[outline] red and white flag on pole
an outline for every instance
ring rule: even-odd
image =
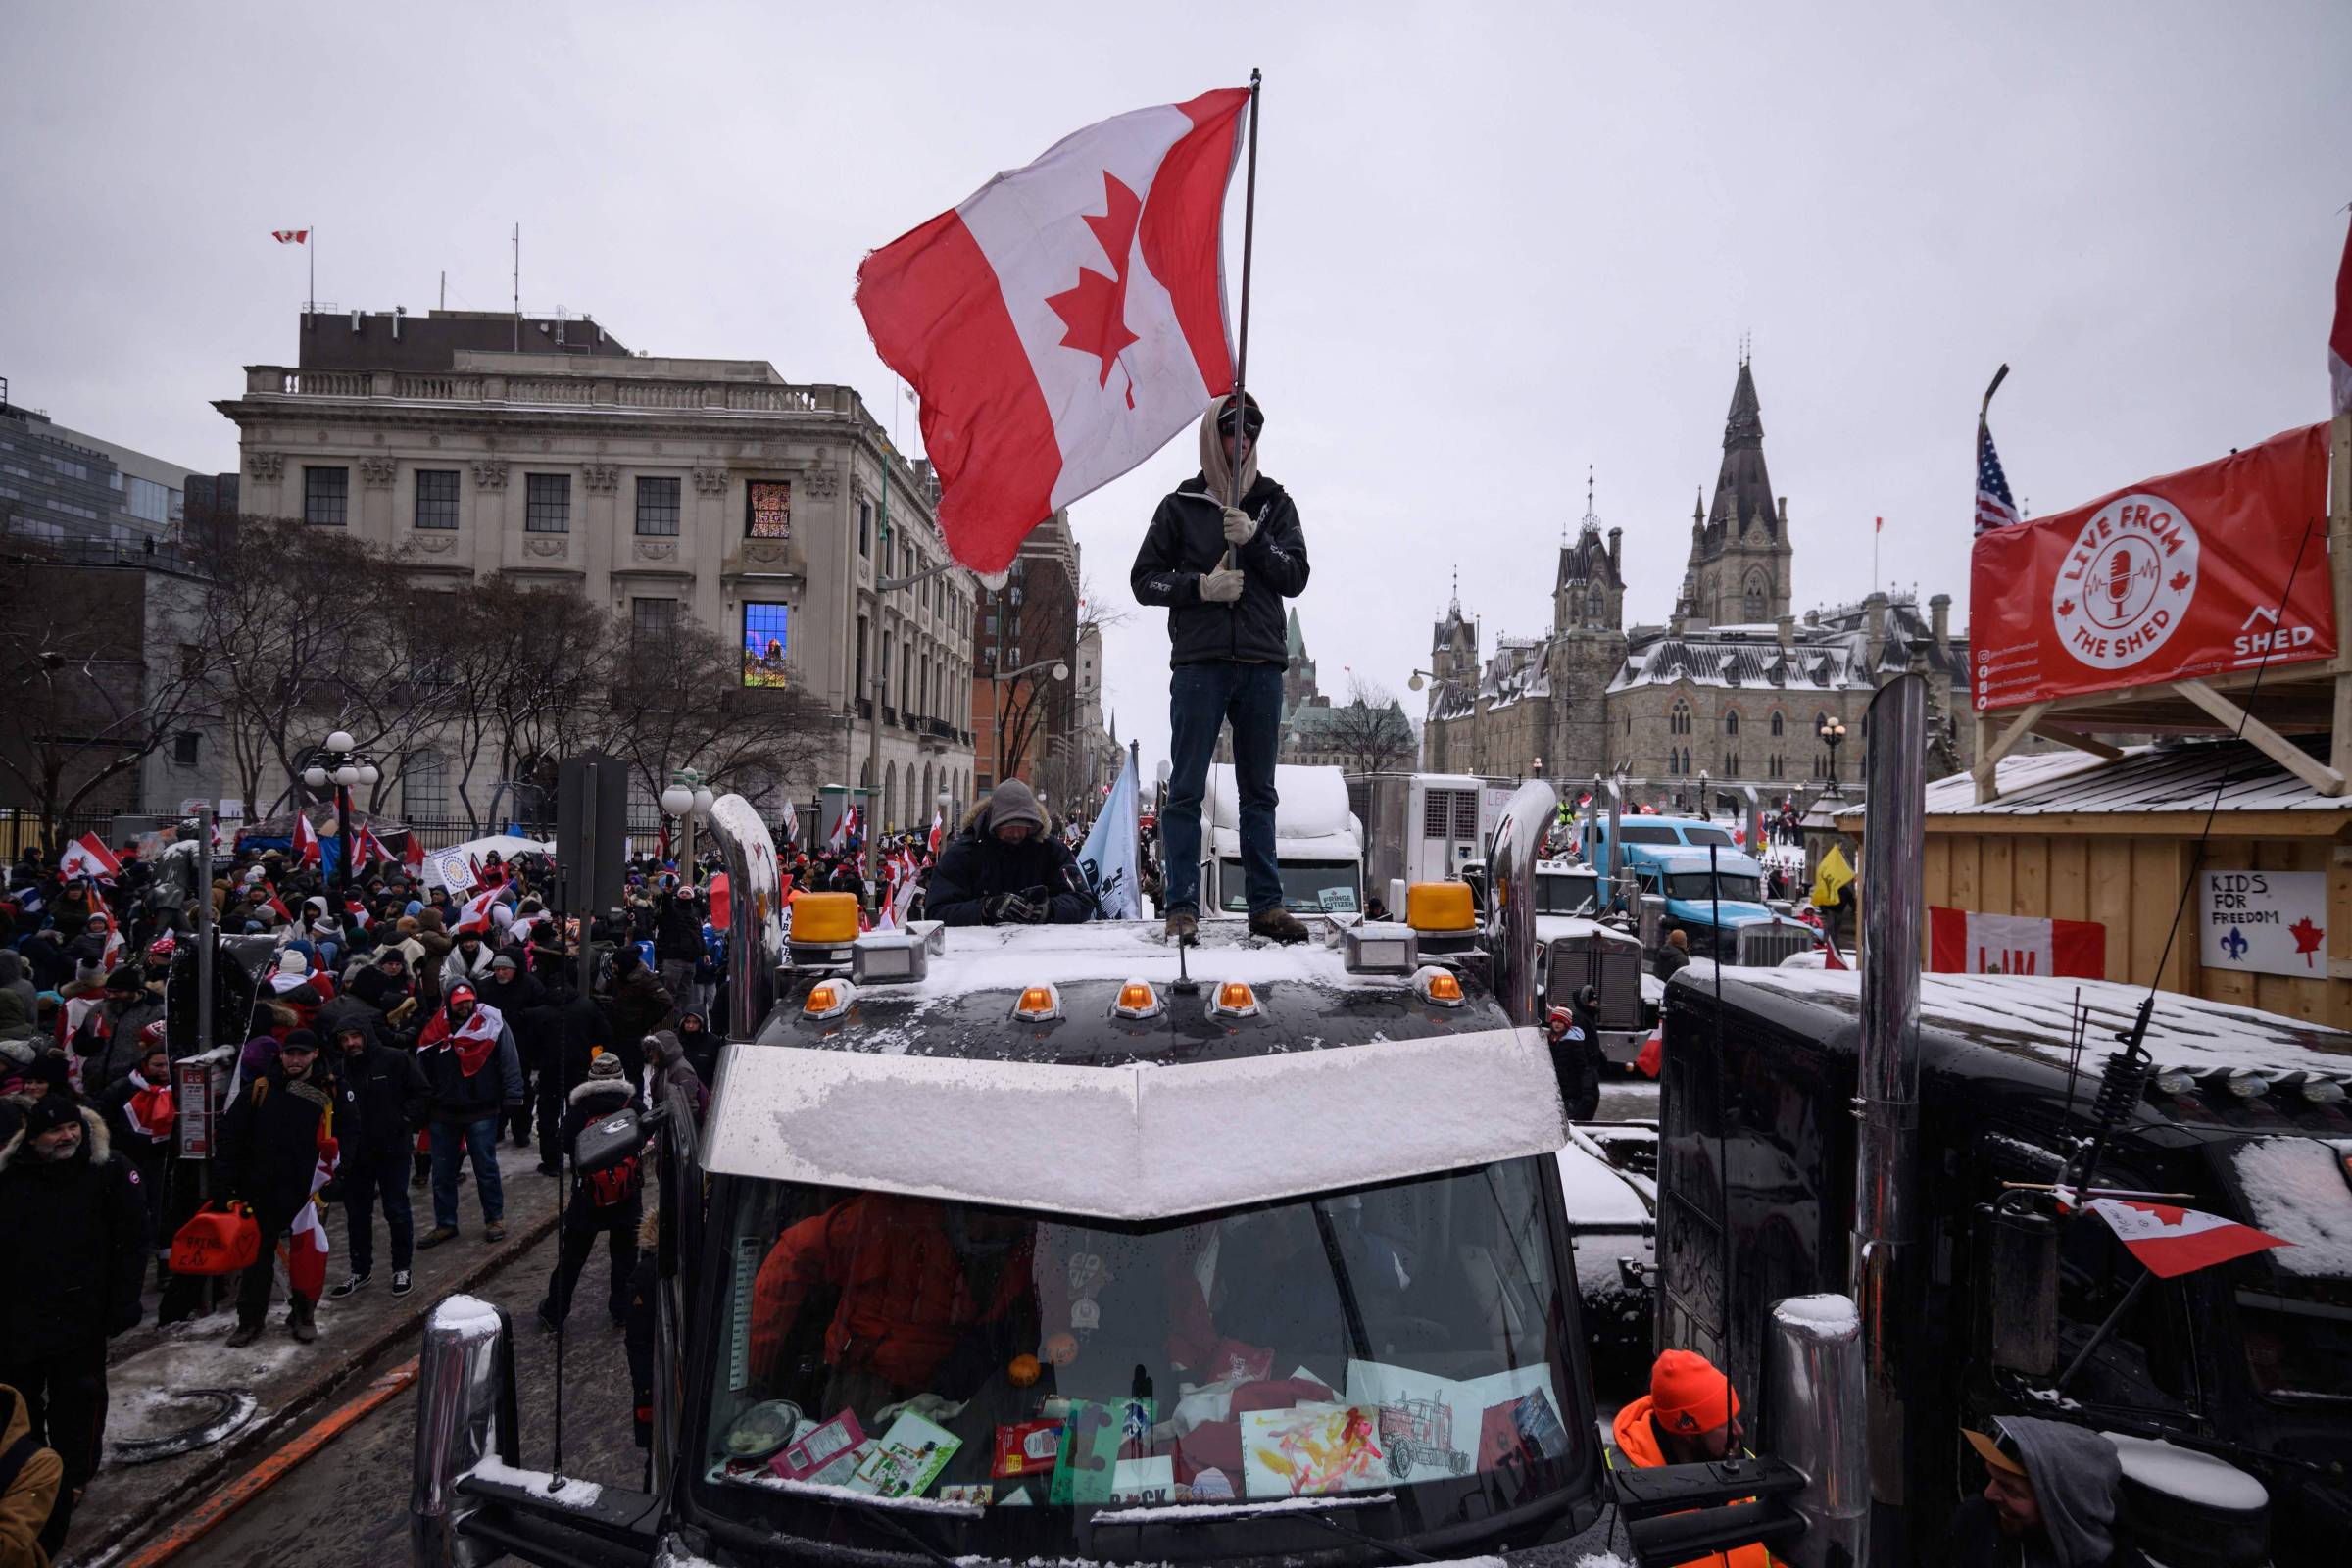
[[[310,231],[307,227],[298,229],[281,229],[271,231],[271,237],[281,244],[306,244]]]
[[[937,858],[944,838],[944,818],[935,806],[934,819],[929,831],[928,840],[928,851],[931,856]]]
[[[1053,513],[1137,466],[1233,387],[1222,271],[1222,213],[1250,93],[1235,87],[1119,116],[1068,135],[1025,168],[999,174],[960,204],[869,255],[859,269],[858,302],[879,356],[917,391],[925,449],[944,486],[938,518],[955,559],[982,573],[1004,569],[1031,529]]]
[[[2106,934],[2102,923],[1987,913],[1931,906],[1931,971],[1941,972],[2105,978]]]
[[[487,932],[492,924],[490,910],[502,890],[491,886],[465,902],[455,928],[459,933],[469,930]]]
[[[2167,1279],[2272,1248],[2295,1245],[2241,1223],[2205,1212],[2149,1201],[2098,1197],[2082,1204],[2085,1211],[2098,1214],[2114,1231],[2121,1243],[2154,1274]]]
[[[292,1220],[286,1242],[285,1259],[290,1290],[316,1303],[323,1288],[330,1243],[322,1223],[317,1194],[333,1178],[339,1161],[339,1143],[329,1132],[331,1117],[321,1120],[309,1200],[305,1200]]]
[[[421,876],[424,864],[424,854],[419,837],[416,830],[410,829],[402,858],[404,870],[411,876]]]
[[[298,807],[292,837],[293,846],[297,854],[298,865],[317,866],[321,863],[321,848],[319,835],[310,821],[305,810]]]
[[[854,804],[843,809],[828,839],[828,851],[839,854],[857,837],[858,830],[859,808]]]
[[[120,862],[97,834],[92,831],[68,844],[60,854],[57,868],[60,878],[69,881],[78,878],[111,881],[121,872]]]
[[[2332,397],[2331,410],[2336,416],[2352,413],[2352,228],[2348,228],[2344,254],[2339,265],[2328,356]]]

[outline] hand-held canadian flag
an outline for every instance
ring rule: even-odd
[[[299,865],[319,866],[323,860],[320,837],[307,816],[307,811],[298,807],[296,811],[292,839]]]
[[[59,856],[57,870],[61,880],[68,882],[77,878],[112,881],[120,874],[120,861],[94,832],[85,834],[66,846]]]
[[[2160,1203],[2112,1198],[2093,1198],[2082,1205],[2084,1210],[2101,1216],[2128,1250],[2156,1276],[2170,1278],[2265,1250],[2294,1244],[2225,1217]]]
[[[982,573],[1004,570],[1028,533],[1053,513],[1137,466],[1235,383],[1222,282],[1222,211],[1251,92],[1238,87],[1116,117],[1066,136],[1026,168],[999,174],[962,203],[869,255],[859,269],[858,302],[879,356],[917,392],[925,447],[944,487],[938,516],[955,559]]]

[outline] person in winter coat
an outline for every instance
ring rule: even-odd
[[[524,1085],[522,1101],[506,1118],[515,1147],[529,1147],[534,1078],[541,1064],[546,994],[540,982],[523,970],[519,956],[512,950],[503,950],[492,956],[489,978],[475,986],[478,1001],[496,1007],[514,1036]]]
[[[1678,926],[1670,931],[1652,963],[1652,975],[1663,983],[1689,964],[1688,936],[1684,929]]]
[[[470,1158],[484,1222],[484,1240],[494,1243],[505,1240],[503,1185],[498,1160],[499,1120],[521,1100],[523,1085],[514,1035],[495,1008],[482,1005],[469,985],[452,986],[445,1004],[419,1037],[418,1057],[432,1094],[430,1117],[431,1182],[435,1228],[417,1244],[430,1249],[458,1237],[458,1169],[461,1158]]]
[[[140,1177],[152,1231],[160,1247],[166,1245],[167,1180],[175,1135],[175,1104],[164,1020],[158,1019],[141,1030],[140,1064],[97,1098],[107,1116],[115,1150],[129,1161]]]
[[[552,991],[544,1028],[543,1066],[538,1082],[540,1152],[539,1173],[550,1176],[561,1175],[559,1143],[564,1102],[571,1089],[586,1079],[590,1063],[599,1052],[614,1052],[617,1047],[607,1013],[592,998],[580,994],[566,970],[552,971]]]
[[[75,1501],[94,1474],[101,1457],[108,1403],[106,1342],[141,1321],[140,1296],[151,1241],[140,1178],[127,1162],[114,1155],[103,1117],[64,1096],[50,1093],[24,1109],[20,1127],[0,1151],[0,1256],[12,1260],[8,1286],[0,1292],[0,1381],[23,1396],[30,1429],[61,1458],[63,1490],[38,1542],[54,1557],[65,1539]]]
[[[703,955],[702,930],[705,912],[699,890],[690,885],[681,886],[676,875],[664,875],[662,889],[654,900],[655,956],[664,988],[681,1001],[688,999],[695,966]]]
[[[1075,859],[1068,848],[1049,832],[1047,817],[1029,787],[1017,778],[999,783],[975,815],[970,828],[946,847],[933,873],[928,899],[928,915],[952,926],[1085,922],[1092,914],[1092,904],[1080,888]]]
[[[496,952],[477,929],[458,932],[454,949],[443,961],[441,972],[444,995],[461,983],[476,989],[489,978]]]
[[[1598,1110],[1601,1057],[1596,1023],[1597,998],[1592,986],[1580,986],[1570,1006],[1550,1008],[1547,1020],[1547,1039],[1566,1113],[1571,1122],[1592,1120]]]
[[[611,1270],[608,1292],[608,1312],[616,1325],[623,1323],[630,1280],[636,1264],[636,1234],[642,1218],[642,1153],[632,1153],[616,1165],[583,1175],[575,1167],[562,1224],[559,1259],[550,1277],[548,1293],[537,1310],[541,1324],[552,1331],[566,1319],[578,1282],[599,1236],[607,1240]],[[579,1136],[587,1127],[620,1111],[638,1108],[637,1095],[616,1053],[600,1053],[590,1064],[588,1079],[569,1092],[562,1136],[565,1153],[576,1156]]]
[[[31,1018],[36,1006],[37,989],[25,975],[22,956],[15,951],[0,947],[0,989],[20,996],[25,1018]]]
[[[657,1333],[657,1297],[659,1289],[660,1221],[658,1204],[644,1207],[637,1236],[637,1263],[632,1270],[623,1314],[624,1354],[630,1371],[635,1446],[649,1451],[649,1489],[651,1437],[654,1412],[653,1366]]]
[[[1728,1377],[1703,1356],[1689,1350],[1667,1349],[1653,1363],[1649,1393],[1621,1407],[1612,1426],[1613,1443],[1604,1451],[1604,1461],[1611,1469],[1718,1461],[1741,1451],[1740,1404]],[[1765,1546],[1750,1545],[1690,1559],[1684,1568],[1768,1568],[1770,1559]]]
[[[56,1505],[63,1486],[63,1462],[56,1450],[43,1445],[33,1431],[25,1399],[13,1388],[0,1384],[0,1568],[48,1568],[51,1556],[40,1541]]]
[[[707,1090],[714,1083],[722,1039],[710,1029],[708,1017],[702,1012],[689,1010],[681,1013],[675,1031],[685,1058]]]
[[[337,1176],[346,1216],[351,1261],[349,1275],[326,1293],[329,1299],[343,1300],[371,1282],[373,1256],[373,1210],[380,1200],[390,1241],[392,1296],[405,1296],[410,1290],[415,1233],[407,1179],[416,1133],[427,1123],[433,1096],[415,1053],[371,1042],[362,1026],[348,1024],[331,1038],[342,1109],[337,1125],[340,1159]]]
[[[664,1029],[642,1038],[641,1049],[645,1061],[654,1071],[653,1099],[657,1106],[667,1104],[673,1098],[679,1099],[692,1109],[696,1125],[700,1125],[708,1104],[707,1089],[690,1063],[686,1060],[681,1043],[674,1032]]]
[[[164,1017],[164,1004],[159,988],[150,988],[141,969],[127,964],[113,970],[106,979],[105,1004],[84,1017],[72,1045],[82,1060],[82,1081],[86,1091],[100,1098],[136,1068],[142,1053],[141,1030]]]
[[[676,1007],[675,997],[646,968],[634,948],[623,947],[614,952],[612,962],[612,983],[610,998],[610,1012],[613,1034],[621,1039],[641,1038],[668,1025]]]
[[[1965,1428],[1961,1434],[1986,1464],[1987,1484],[1982,1494],[1959,1503],[1947,1529],[1948,1562],[1956,1568],[2145,1568],[2150,1559],[2121,1536],[2120,1508],[2121,1465],[2116,1446],[2096,1432],[2070,1423],[2019,1416],[1998,1416],[1993,1436]]]
[[[279,953],[274,972],[268,975],[263,990],[269,1001],[293,1013],[295,1027],[312,1029],[326,996],[313,981],[310,959],[303,944],[292,944]]]
[[[244,1086],[228,1107],[221,1126],[223,1196],[249,1203],[261,1231],[261,1252],[242,1276],[237,1302],[238,1326],[226,1342],[231,1348],[252,1344],[262,1333],[273,1285],[275,1249],[312,1199],[314,1175],[322,1151],[333,1139],[332,1111],[339,1091],[329,1068],[320,1062],[318,1039],[309,1030],[295,1029],[281,1041],[276,1060]],[[286,1327],[303,1344],[316,1340],[315,1295],[290,1284]]]
[[[1211,403],[1200,430],[1200,472],[1161,501],[1132,566],[1131,585],[1139,604],[1167,607],[1171,646],[1171,778],[1161,827],[1167,845],[1166,938],[1193,941],[1199,909],[1200,809],[1220,730],[1231,723],[1240,806],[1240,839],[1251,931],[1286,943],[1304,939],[1305,927],[1286,909],[1275,855],[1276,764],[1289,650],[1284,600],[1303,593],[1310,568],[1297,508],[1282,487],[1255,471],[1262,412],[1248,398],[1238,410],[1229,395]],[[1230,505],[1236,469],[1240,474],[1241,502]]]

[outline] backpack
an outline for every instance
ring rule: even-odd
[[[607,1114],[584,1126],[575,1141],[573,1167],[581,1195],[596,1208],[610,1208],[625,1203],[637,1196],[642,1180],[641,1152],[646,1140],[637,1110],[631,1105]]]

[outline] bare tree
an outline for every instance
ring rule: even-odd
[[[1076,596],[1068,594],[1066,580],[1057,572],[1031,572],[1028,594],[1010,612],[1014,628],[1004,641],[1020,650],[1023,666],[1057,661],[1071,667],[1068,680],[1052,681],[1050,667],[1007,683],[996,682],[998,776],[1020,777],[1029,769],[1048,770],[1055,759],[1030,756],[1039,739],[1064,737],[1062,754],[1077,738],[1069,736],[1075,710],[1077,649],[1088,637],[1123,622],[1130,613],[1122,605],[1100,594],[1091,578],[1085,580]]]
[[[123,615],[146,615],[146,593],[138,572],[14,559],[0,580],[0,600],[12,608],[0,621],[0,772],[40,815],[45,838],[54,849],[61,819],[132,770],[176,732],[205,715],[208,696],[201,658],[183,657],[179,648],[148,650],[147,626],[123,625]]]
[[[448,693],[445,734],[462,761],[456,783],[468,822],[478,832],[486,825],[472,779],[486,765],[500,780],[537,783],[542,761],[560,749],[568,729],[604,701],[627,646],[613,619],[581,593],[565,588],[528,586],[500,574],[433,598],[445,601],[433,608],[435,647],[429,668]]]
[[[1339,757],[1346,772],[1376,772],[1392,770],[1409,760],[1414,755],[1414,739],[1410,724],[1394,694],[1351,675],[1348,704],[1332,709],[1322,727],[1328,750]]]
[[[821,766],[836,744],[830,710],[788,675],[785,686],[745,687],[740,646],[700,624],[683,623],[660,635],[633,636],[625,620],[615,615],[609,631],[623,654],[613,662],[596,711],[582,716],[575,733],[626,760],[651,793],[658,795],[675,768],[702,770],[713,789],[777,782],[807,775]]]

